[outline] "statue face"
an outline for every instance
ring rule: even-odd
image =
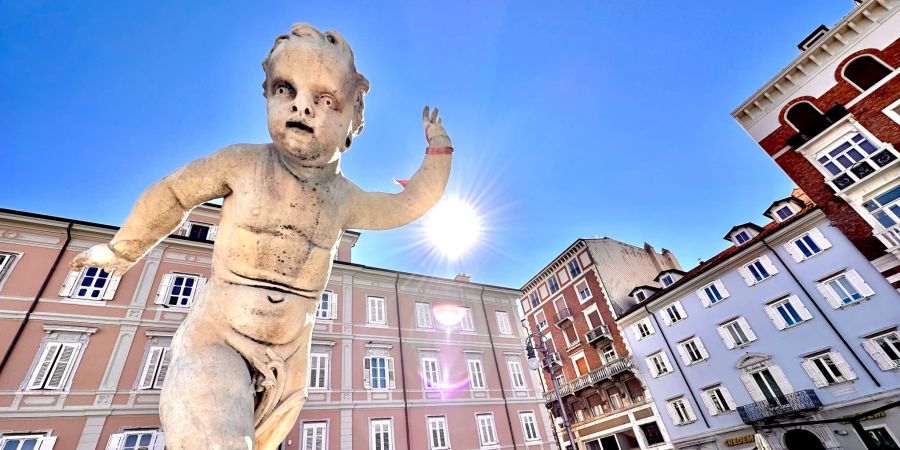
[[[354,103],[356,96],[354,80],[346,59],[349,49],[342,39],[330,34],[323,34],[311,27],[306,27],[299,36],[295,36],[279,45],[273,53],[269,65],[267,95],[268,128],[274,144],[281,151],[300,159],[305,165],[316,166],[323,165],[339,159],[350,131],[354,113]]]

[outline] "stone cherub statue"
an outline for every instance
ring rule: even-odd
[[[340,158],[363,128],[363,100],[370,83],[356,71],[352,50],[338,32],[321,32],[306,24],[293,25],[290,34],[278,37],[263,65],[266,77],[264,84],[271,144],[235,144],[188,164],[149,188],[138,200],[132,212],[109,244],[97,245],[74,258],[73,268],[94,266],[123,273],[182,222],[193,207],[211,199],[224,197],[209,283],[174,336],[169,371],[161,393],[160,414],[169,449],[275,449],[292,427],[307,396],[308,358],[317,304],[328,279],[336,249],[344,229],[386,229],[405,225],[421,216],[442,197],[450,172],[452,147],[437,112],[426,107],[422,117],[428,144],[423,164],[399,194],[364,191],[341,175]]]

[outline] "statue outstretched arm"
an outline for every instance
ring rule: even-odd
[[[120,276],[164,238],[177,229],[192,208],[206,201],[225,196],[231,191],[227,181],[240,159],[240,149],[233,147],[228,147],[206,157],[193,161],[149,187],[139,198],[122,226],[109,243],[96,245],[77,256],[72,263],[72,268],[76,270],[88,266],[100,267],[107,270],[116,270]]]
[[[429,146],[421,166],[410,179],[402,192],[394,194],[379,192],[366,192],[353,185],[350,195],[348,215],[344,229],[389,229],[405,225],[424,215],[443,195],[449,176],[453,151],[449,137],[444,129],[436,107],[430,115],[427,105],[423,112],[423,123]]]

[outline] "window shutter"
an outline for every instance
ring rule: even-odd
[[[763,266],[768,272],[770,276],[777,274],[778,270],[773,264],[767,255],[763,255],[759,259]]]
[[[396,388],[395,376],[394,367],[394,360],[391,356],[386,359],[387,370],[388,376],[388,387],[392,389]]]
[[[674,305],[675,307],[682,319],[684,319],[688,317],[683,307],[680,302],[675,302]]]
[[[39,438],[35,450],[52,450],[54,447],[57,440],[57,436],[48,436]]]
[[[660,314],[666,326],[670,326],[672,323],[669,316],[668,312],[665,310],[669,307],[667,307],[660,310]]]
[[[802,366],[808,375],[814,383],[816,387],[820,388],[828,385],[827,381],[815,365],[813,361],[808,359],[801,362]]]
[[[881,370],[885,371],[892,370],[894,366],[892,361],[874,341],[867,339],[862,344],[865,349],[872,357],[876,362]]]
[[[809,235],[813,240],[823,251],[831,247],[832,245],[824,236],[818,228],[814,228],[809,231]]]
[[[674,424],[678,425],[682,423],[677,412],[676,411],[673,403],[671,402],[667,402],[667,409],[670,416]]]
[[[62,389],[67,380],[71,368],[81,344],[64,343],[61,347],[58,358],[51,373],[49,374],[49,378],[45,386],[46,389]]]
[[[833,361],[845,379],[850,380],[854,380],[858,378],[855,373],[841,354],[837,352],[831,352],[830,355]]]
[[[774,379],[783,392],[786,394],[794,392],[794,388],[788,380],[779,366],[772,365],[768,368]]]
[[[735,348],[735,343],[730,333],[726,330],[724,326],[718,326],[717,330],[720,336],[723,340],[727,348],[731,349]]]
[[[828,285],[824,282],[820,282],[816,286],[819,291],[833,308],[837,309],[844,305],[841,301]]]
[[[211,241],[215,241],[219,227],[216,225],[212,225],[211,227],[210,225],[207,235],[207,240]]]
[[[164,348],[160,361],[160,365],[154,386],[156,388],[161,388],[166,377],[171,357],[171,348]]]
[[[733,410],[736,409],[736,404],[729,391],[725,386],[719,386],[719,390],[721,394],[729,408]]]
[[[712,402],[711,395],[712,395],[711,391],[705,391],[701,393],[701,397],[703,401],[706,408],[711,416],[715,416],[719,414],[718,410],[715,406],[713,400]]]
[[[186,220],[181,224],[181,225],[176,232],[177,235],[182,236],[188,236],[190,233],[191,222]]]
[[[657,370],[656,365],[653,361],[653,358],[646,358],[645,361],[652,377],[656,379],[659,375],[659,373]]]
[[[121,279],[121,275],[115,275],[115,270],[110,272],[110,277],[104,292],[102,296],[103,300],[112,300],[119,285]]]
[[[812,315],[802,302],[800,301],[799,297],[795,296],[791,296],[789,300],[794,307],[800,316],[803,321],[810,320],[812,317]]]
[[[748,286],[753,286],[756,282],[753,276],[745,266],[741,266],[743,267],[738,268],[738,272],[744,281]]]
[[[708,296],[703,288],[696,291],[696,294],[700,300],[702,305],[705,307],[710,307],[711,305],[710,301]]]
[[[753,331],[744,317],[737,319],[743,330],[747,336],[750,342],[757,340],[757,337]]]
[[[31,380],[29,381],[27,389],[40,389],[43,385],[44,381],[48,374],[51,366],[62,344],[53,342],[46,345],[40,357],[39,362],[34,371]]]
[[[116,433],[111,435],[106,446],[106,450],[120,450],[122,443],[124,439],[124,433]]]
[[[686,348],[684,344],[678,344],[677,347],[679,353],[683,361],[686,365],[688,365],[692,364],[692,362]]]
[[[568,282],[569,278],[567,271],[567,269],[564,269],[559,272],[558,273],[558,277],[560,286],[561,286],[567,282]]]
[[[855,270],[849,270],[846,274],[847,279],[855,286],[859,293],[865,297],[869,297],[873,295],[874,291],[862,278]]]
[[[163,347],[154,346],[149,349],[147,360],[144,366],[144,369],[141,375],[139,389],[149,389],[153,388],[153,382],[159,366],[161,356],[163,352]]]
[[[715,280],[714,284],[718,290],[723,300],[731,295],[730,294],[721,281],[722,280]]]
[[[59,291],[59,296],[64,297],[70,297],[75,289],[77,280],[81,272],[78,270],[74,270],[69,272],[64,282]]]
[[[161,278],[156,297],[154,301],[155,304],[165,304],[167,298],[169,294],[169,290],[172,284],[173,274],[164,274]]]
[[[755,402],[759,402],[767,400],[759,388],[751,374],[745,374],[747,373],[741,375],[741,379],[751,398]]]
[[[165,436],[163,432],[159,431],[154,433],[153,438],[149,447],[152,450],[165,450]]]
[[[685,410],[687,414],[689,419],[691,422],[696,421],[696,417],[692,406],[690,402],[685,398],[684,400]]]
[[[662,359],[669,373],[674,371],[674,366],[670,361],[666,352],[664,351],[662,352],[661,353]]]
[[[778,311],[776,306],[772,305],[766,305],[764,308],[765,311],[770,318],[773,323],[778,330],[784,330],[787,326],[786,322]]]
[[[791,240],[783,245],[784,249],[788,252],[793,260],[798,263],[804,260],[805,258],[803,254],[799,249],[795,243],[795,240]]]
[[[336,319],[336,316],[338,296],[336,293],[330,292],[329,294],[330,300],[328,314],[328,319]]]
[[[364,357],[364,378],[363,376],[364,383],[364,388],[371,389],[371,357]]]
[[[694,341],[701,355],[704,359],[709,358],[709,355],[702,342],[700,338],[699,337],[694,340]]]
[[[644,338],[643,337],[640,332],[638,327],[638,323],[635,323],[630,326],[632,332],[636,340],[640,340]]]

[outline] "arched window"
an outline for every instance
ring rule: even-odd
[[[869,89],[891,73],[892,69],[888,67],[870,55],[863,55],[848,63],[843,70],[843,76],[858,88],[864,91]]]
[[[809,134],[806,132],[818,128],[824,118],[823,114],[816,109],[813,105],[808,102],[800,102],[790,107],[785,116],[786,120],[792,125],[801,133]],[[811,134],[817,134],[817,131]]]

